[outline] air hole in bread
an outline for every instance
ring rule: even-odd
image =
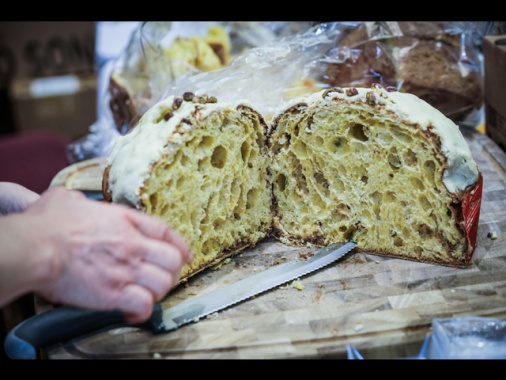
[[[400,247],[403,245],[403,241],[399,236],[395,236],[397,237],[394,237],[394,241],[393,241],[395,246]]]
[[[368,138],[365,132],[365,128],[364,125],[359,124],[355,124],[351,126],[350,130],[351,136],[360,141],[366,141],[369,139]]]
[[[314,117],[310,116],[307,121],[306,130],[310,130],[313,123],[313,118]]]
[[[295,191],[293,191],[289,193],[290,200],[296,203],[306,202],[305,196],[304,198]]]
[[[352,241],[354,240],[353,237],[356,232],[357,232],[358,228],[356,225],[350,225],[352,226],[348,226],[344,231],[343,235],[345,240],[348,241]]]
[[[429,238],[432,234],[432,229],[428,226],[426,224],[422,224],[419,228],[418,231],[419,235],[423,238]]]
[[[291,136],[298,137],[300,129],[300,127],[298,123],[293,130],[292,134],[293,135]]]
[[[415,153],[410,149],[408,149],[405,153],[404,151],[403,158],[404,162],[406,165],[413,166],[417,164],[418,160]]]
[[[435,162],[431,160],[428,160],[424,162],[423,167],[423,174],[426,180],[430,182],[431,184],[435,184],[435,176],[436,166]]]
[[[316,181],[319,190],[323,192],[326,197],[330,196],[329,187],[329,183],[322,173],[320,172],[315,172],[313,176],[313,177]]]
[[[347,139],[341,136],[339,136],[335,138],[331,140],[330,140],[327,146],[328,151],[332,153],[344,153],[350,149],[347,145]]]
[[[282,174],[281,174],[277,176],[276,179],[275,183],[277,188],[280,192],[283,192],[286,188],[286,177]]]
[[[420,203],[422,207],[425,211],[430,210],[432,206],[425,195],[421,194],[418,198]]]
[[[421,180],[415,177],[411,177],[409,180],[411,184],[413,187],[422,191],[425,190],[425,186]]]
[[[151,204],[156,205],[158,204],[158,194],[156,193],[154,193],[150,195],[149,200]]]
[[[325,210],[326,206],[326,204],[323,200],[319,195],[319,194],[314,192],[309,201],[311,205],[311,207],[315,210]]]
[[[241,146],[241,155],[242,159],[244,162],[248,162],[251,152],[251,146],[246,140]]]
[[[387,191],[385,194],[384,200],[385,202],[389,202],[393,203],[396,202],[397,198],[394,192],[392,191]]]
[[[247,210],[254,208],[254,207],[257,202],[259,190],[257,188],[253,188],[248,191],[247,196],[246,209],[249,209]]]
[[[388,155],[388,162],[391,167],[391,168],[395,170],[400,168],[402,164],[400,159],[395,150]]]
[[[389,125],[389,127],[391,131],[393,136],[403,145],[409,145],[413,143],[413,138],[407,133],[403,131],[398,127],[394,125]]]
[[[210,166],[210,157],[208,157],[206,156],[198,161],[198,170],[201,172],[206,172],[207,168],[211,167]]]
[[[224,167],[227,159],[227,152],[225,148],[220,145],[216,147],[215,148],[211,157],[211,165],[216,168],[221,169]]]
[[[300,141],[298,141],[292,145],[295,152],[299,158],[305,158],[307,155],[307,147],[305,143]]]
[[[199,143],[197,148],[203,148],[203,149],[212,147],[214,143],[215,140],[214,137],[210,136],[202,136],[202,138],[200,142]]]
[[[338,205],[332,210],[332,214],[333,218],[337,218],[339,220],[345,219],[349,219],[351,214],[350,210],[351,210],[349,206],[345,204],[342,203]]]

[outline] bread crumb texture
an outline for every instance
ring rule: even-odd
[[[149,176],[145,182],[142,197],[146,212],[158,216],[172,225],[189,241],[195,254],[193,262],[183,269],[182,277],[218,263],[237,251],[256,244],[259,240],[265,237],[271,222],[271,193],[267,183],[265,132],[258,114],[248,109],[228,108],[218,112],[213,112],[198,120],[193,117],[188,118],[189,124],[195,127],[190,132],[182,134],[180,143],[171,152],[155,163]]]
[[[454,201],[442,181],[447,160],[432,139],[431,135],[413,125],[404,123],[388,112],[372,112],[368,104],[356,103],[351,108],[346,102],[339,101],[330,103],[319,103],[314,106],[301,106],[280,116],[271,139],[273,190],[277,206],[274,222],[282,240],[287,243],[301,240],[325,246],[336,241],[355,241],[364,250],[417,260],[443,263],[464,263],[468,248],[456,215],[451,206]]]
[[[274,236],[286,244],[323,246],[338,242],[355,241],[358,250],[380,255],[459,267],[467,266],[474,248],[467,237],[463,222],[462,204],[465,194],[478,182],[478,169],[458,128],[452,123],[449,131],[437,131],[437,121],[452,122],[438,112],[411,121],[396,110],[385,89],[375,88],[377,99],[364,89],[337,90],[327,99],[326,90],[294,103],[272,118],[268,126],[261,114],[246,102],[234,104],[193,100],[165,100],[145,114],[133,132],[118,139],[104,171],[104,193],[107,199],[132,205],[166,221],[186,238],[194,252],[194,261],[183,268],[181,282],[203,269],[218,265],[231,256],[269,236]],[[448,191],[449,179],[452,185],[457,191]],[[402,93],[391,98],[400,102]],[[426,126],[419,121],[428,119]]]

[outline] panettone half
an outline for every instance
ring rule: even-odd
[[[266,124],[262,116],[247,104],[216,103],[215,99],[204,97],[194,97],[188,93],[181,97],[170,97],[158,103],[145,113],[131,133],[119,137],[108,159],[103,180],[103,192],[106,200],[126,204],[162,218],[186,238],[195,254],[193,262],[183,267],[181,281],[255,244],[267,235],[271,226],[271,192],[267,177]]]
[[[380,86],[375,85],[370,88],[337,88],[320,91],[288,107],[273,118],[269,139],[270,156],[274,198],[274,233],[286,244],[310,243],[322,246],[338,241],[356,241],[360,250],[376,254],[465,268],[469,263],[475,247],[481,195],[482,178],[465,139],[457,126],[440,112],[414,95],[400,92],[389,92]]]

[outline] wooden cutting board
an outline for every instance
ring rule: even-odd
[[[185,358],[215,359],[346,358],[346,344],[353,344],[365,358],[398,358],[416,356],[420,350],[426,334],[430,332],[432,319],[441,317],[474,316],[506,317],[506,155],[488,136],[464,128],[463,132],[484,177],[483,195],[478,234],[478,243],[471,266],[465,270],[382,257],[364,253],[353,253],[338,262],[302,278],[303,289],[299,290],[289,284],[257,296],[194,323],[165,334],[155,335],[148,330],[137,327],[117,326],[48,347],[43,354],[50,359],[145,359],[152,358],[175,359]],[[231,262],[217,269],[206,271],[190,279],[187,285],[174,289],[162,303],[166,306],[174,305],[197,294],[210,291],[272,266],[277,261],[284,261],[310,251],[309,248],[291,248],[273,240],[267,240],[235,257]],[[68,168],[54,178],[53,185],[60,184],[70,187],[78,187],[85,182],[89,188],[99,189],[104,162],[102,158]],[[41,299],[39,311],[48,306]],[[498,235],[495,239],[490,237],[491,231]]]

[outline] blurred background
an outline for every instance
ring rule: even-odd
[[[104,92],[106,84],[101,74],[109,61],[115,58],[123,51],[129,40],[131,32],[137,27],[138,22],[4,22],[0,23],[0,181],[12,181],[23,185],[39,193],[45,190],[56,173],[69,164],[67,144],[87,134],[90,126],[98,117],[98,94]]]

